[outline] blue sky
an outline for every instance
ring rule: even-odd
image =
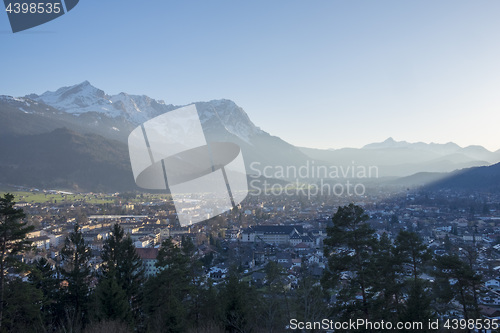
[[[51,22],[24,32],[12,34],[5,12],[0,13],[0,94],[19,96],[33,92],[38,93],[87,80],[111,95],[120,92],[143,94],[174,104],[181,104],[223,98],[231,99],[244,108],[257,126],[295,145],[322,148],[358,147],[371,142],[381,141],[391,136],[398,140],[446,143],[452,141],[464,146],[478,144],[492,150],[500,149],[500,1],[473,1],[448,0],[434,1],[360,1],[352,0],[306,1],[302,0],[230,1],[207,0],[197,1],[134,0],[112,1],[82,0],[74,10]]]

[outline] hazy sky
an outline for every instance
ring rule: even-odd
[[[148,95],[175,105],[222,98],[231,99],[243,108],[258,127],[295,145],[322,148],[358,147],[371,142],[381,141],[391,136],[398,140],[446,143],[452,141],[462,145],[480,144],[491,150],[500,149],[500,4],[498,0],[484,1],[434,0],[428,1],[342,0],[314,1],[274,0],[256,1],[124,0],[120,1],[82,0],[71,12],[53,21],[25,32],[12,34],[5,11],[0,12],[0,94],[19,96],[33,92],[38,93],[87,80],[110,94],[124,92]]]

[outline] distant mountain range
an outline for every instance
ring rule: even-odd
[[[459,169],[477,166],[484,166],[500,162],[500,151],[492,152],[481,146],[470,146],[463,148],[454,143],[441,144],[429,143],[409,143],[405,141],[397,141],[389,138],[383,142],[368,144],[361,148],[348,148],[324,150],[320,149],[300,148],[302,152],[314,159],[323,161],[329,164],[342,165],[348,165],[354,163],[358,165],[378,166],[380,177],[403,177],[422,172],[450,172]]]
[[[0,183],[45,187],[55,187],[88,190],[119,190],[136,189],[133,179],[128,158],[127,139],[131,130],[147,120],[180,107],[144,96],[122,93],[110,96],[86,81],[76,85],[46,92],[40,95],[32,94],[22,97],[0,96]],[[207,141],[228,141],[236,143],[241,147],[247,168],[255,161],[261,170],[266,166],[302,166],[312,161],[317,165],[333,166],[347,166],[358,165],[379,167],[379,177],[401,177],[420,172],[447,172],[468,167],[489,165],[500,161],[500,151],[491,152],[480,146],[460,147],[454,143],[434,144],[397,142],[390,138],[383,142],[370,144],[360,149],[347,148],[335,150],[325,150],[296,147],[262,130],[253,123],[243,109],[230,100],[213,100],[196,104]]]

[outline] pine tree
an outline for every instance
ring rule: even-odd
[[[27,234],[34,229],[32,226],[27,226],[27,222],[21,222],[20,220],[25,216],[23,210],[15,208],[14,196],[8,193],[1,197],[0,198],[0,330],[2,327],[2,322],[4,306],[5,282],[7,269],[19,266],[19,262],[16,257],[17,254],[30,249],[30,242],[25,239]]]
[[[402,270],[402,265],[395,253],[395,248],[391,241],[385,232],[377,243],[376,251],[374,251],[373,258],[374,268],[377,270],[376,275],[384,278],[375,279],[374,284],[374,291],[379,294],[372,307],[372,312],[375,318],[386,320],[395,320],[397,316],[401,311],[403,279],[401,277]]]
[[[437,257],[435,262],[436,268],[436,275],[442,285],[441,289],[451,289],[453,292],[454,298],[461,306],[464,319],[475,319],[479,318],[477,298],[475,298],[475,290],[481,281],[481,277],[469,266],[467,262],[464,261],[456,254]]]
[[[361,207],[352,204],[338,208],[332,219],[334,226],[327,228],[327,237],[324,242],[324,253],[329,262],[322,281],[324,286],[330,289],[335,288],[339,289],[336,309],[340,317],[344,319],[353,318],[369,318],[369,313],[373,296],[373,288],[374,280],[372,255],[376,245],[376,241],[374,237],[374,230],[365,222],[369,219]],[[341,272],[350,272],[344,279],[345,285],[339,286]],[[358,294],[361,299],[357,299]]]
[[[158,274],[147,281],[145,287],[145,312],[148,317],[148,326],[151,331],[176,332],[182,332],[186,330],[187,326],[187,319],[189,310],[187,305],[187,301],[190,296],[193,289],[191,284],[192,280],[190,264],[190,258],[183,252],[181,248],[174,245],[171,238],[162,242],[158,256],[156,266],[161,270]]]
[[[400,322],[415,322],[426,323],[435,317],[430,307],[431,299],[426,289],[426,285],[425,281],[418,279],[417,281],[411,284],[406,302],[406,306],[400,316]],[[435,332],[424,325],[423,329],[413,330],[405,330],[409,332]]]
[[[433,258],[427,246],[422,241],[419,235],[413,232],[404,231],[400,231],[395,242],[395,254],[400,265],[409,269],[402,269],[407,278],[403,287],[407,295],[406,307],[401,314],[401,321],[426,322],[435,316],[430,310],[431,296],[425,281],[419,277],[423,271],[425,265]]]
[[[473,318],[480,318],[479,300],[479,296],[478,292],[480,288],[482,281],[482,277],[477,273],[478,265],[478,259],[479,255],[477,246],[475,245],[467,245],[463,246],[462,253],[463,254],[462,259],[465,263],[468,269],[469,275],[469,280],[470,288],[472,292],[473,312],[472,314]]]
[[[95,313],[97,317],[100,321],[105,320],[113,320],[125,323],[131,323],[132,316],[131,315],[131,311],[126,293],[118,283],[116,279],[112,276],[101,280],[96,289],[94,295],[96,304]]]
[[[218,289],[214,286],[210,280],[205,285],[197,287],[191,294],[193,298],[193,305],[189,319],[190,324],[195,332],[223,332],[223,328],[224,326],[221,321],[223,309],[220,303]]]
[[[266,285],[265,292],[255,296],[260,296],[259,298],[258,305],[259,321],[266,332],[273,332],[280,331],[287,323],[287,318],[290,318],[293,305],[293,300],[290,299],[290,296],[285,284],[284,276],[286,275],[282,267],[277,263],[273,261],[269,261],[264,268],[264,271],[266,275]]]
[[[85,323],[88,319],[88,314],[89,296],[90,292],[89,288],[91,276],[91,269],[89,263],[91,256],[91,252],[84,240],[83,235],[78,224],[76,224],[73,231],[66,237],[64,246],[61,252],[62,260],[62,264],[60,272],[64,280],[63,285],[67,283],[67,287],[63,289],[63,293],[62,297],[64,306],[68,317],[69,324],[74,328]]]
[[[43,330],[42,323],[40,320],[41,315],[40,310],[42,302],[43,296],[41,291],[35,288],[31,283],[24,282],[19,279],[15,279],[10,281],[6,284],[5,299],[4,321],[3,323],[2,332],[39,332]]]
[[[242,282],[239,279],[236,269],[234,267],[230,270],[228,278],[220,294],[220,303],[224,308],[223,321],[227,332],[231,333],[244,332],[250,332],[257,327],[260,326],[256,319],[257,310],[256,308],[260,301],[258,299],[254,288],[249,286],[248,283]]]
[[[41,258],[35,262],[31,269],[29,276],[29,280],[34,286],[36,288],[42,292],[43,298],[41,309],[44,323],[47,328],[54,327],[57,325],[57,318],[63,311],[60,305],[57,292],[59,288],[60,281],[56,276],[56,272],[46,258]]]
[[[125,236],[124,231],[117,223],[112,227],[112,234],[105,241],[103,245],[103,250],[101,257],[103,261],[102,270],[102,275],[101,280],[110,279],[114,279],[119,287],[125,292],[126,297],[130,310],[134,315],[135,319],[138,320],[139,313],[139,309],[142,299],[142,285],[144,282],[144,271],[142,266],[142,262],[136,251],[130,236]]]
[[[296,291],[296,302],[294,302],[296,309],[297,318],[301,321],[320,321],[324,318],[328,318],[330,310],[327,307],[325,300],[325,292],[317,282],[315,278],[303,274],[299,281],[297,290]]]
[[[405,231],[401,231],[396,238],[395,246],[396,254],[404,265],[411,267],[411,274],[413,278],[414,284],[418,284],[418,277],[422,271],[423,266],[431,260],[432,256],[427,246],[422,241],[420,237],[417,233]]]

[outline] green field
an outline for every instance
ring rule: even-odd
[[[52,203],[57,204],[67,202],[85,202],[94,204],[98,204],[113,203],[117,197],[106,196],[102,195],[86,194],[68,194],[50,193],[38,192],[16,191],[11,192],[15,197],[15,202],[40,203]],[[3,197],[3,195],[6,192],[0,193]]]
[[[91,204],[99,204],[114,203],[121,198],[122,203],[130,202],[135,203],[162,201],[170,199],[170,196],[166,194],[149,194],[147,193],[135,195],[128,195],[125,197],[119,197],[107,194],[93,194],[95,193],[80,194],[47,193],[40,191],[8,191],[5,189],[0,189],[0,195],[2,196],[6,193],[12,193],[15,197],[15,202],[38,203],[52,203],[56,204],[76,202],[83,202]]]

